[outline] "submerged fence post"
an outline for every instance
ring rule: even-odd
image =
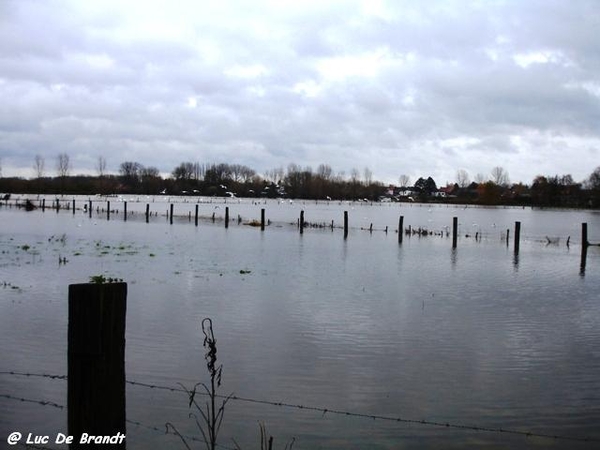
[[[127,221],[127,201],[124,201],[124,221]]]
[[[403,241],[403,226],[404,216],[400,216],[399,218],[398,231],[398,242],[400,245]]]
[[[514,248],[514,253],[519,253],[520,243],[520,236],[521,222],[516,220],[515,225]]]
[[[72,202],[72,214],[75,215],[75,199],[73,199]]]
[[[107,201],[107,220],[110,220],[110,201]]]
[[[507,229],[506,234],[506,244],[507,248],[509,246],[510,230],[511,229]]]
[[[45,212],[45,199],[46,198],[42,199],[42,212]]]
[[[225,208],[225,228],[228,228],[229,220],[229,208],[227,205]]]
[[[195,206],[195,226],[198,226],[198,218],[199,206],[197,203]]]
[[[458,226],[458,217],[453,217],[453,221],[452,238],[452,248],[456,248],[457,246]]]
[[[299,226],[300,234],[303,234],[304,224],[304,210],[301,210],[300,213]]]
[[[174,206],[172,202],[170,205],[170,209],[169,218],[170,224],[173,224],[173,216]]]
[[[147,224],[149,221],[150,205],[148,204],[146,204],[146,207],[145,218]]]
[[[585,272],[587,259],[587,250],[589,245],[588,238],[587,227],[587,223],[582,223],[582,238],[581,251],[580,270],[580,274],[584,276]]]
[[[261,231],[264,231],[265,229],[265,210],[263,207],[261,210]]]
[[[344,239],[346,239],[348,235],[348,211],[344,211]]]
[[[88,201],[88,205],[89,211],[88,209],[89,218],[93,217],[92,216],[92,201],[90,200]]]
[[[125,411],[125,340],[127,283],[94,283],[69,285],[68,364],[68,434],[74,437],[70,449],[85,448],[89,447],[81,442],[81,435],[85,433],[96,436],[117,436],[111,448],[125,449],[126,418]]]

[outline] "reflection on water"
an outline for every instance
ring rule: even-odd
[[[521,210],[453,210],[449,208],[397,208],[356,206],[349,212],[353,223],[374,223],[379,230],[398,223],[398,212],[404,213],[404,223],[436,229],[459,215],[461,231],[457,249],[451,249],[451,238],[405,236],[401,245],[394,233],[360,231],[355,225],[345,241],[341,230],[307,228],[301,236],[293,225],[299,204],[273,205],[272,224],[264,231],[244,225],[202,222],[197,228],[185,216],[171,226],[166,219],[121,221],[78,214],[0,211],[3,227],[0,243],[0,328],[2,335],[2,371],[66,374],[67,284],[84,282],[97,273],[123,278],[128,284],[126,371],[129,380],[168,386],[206,381],[200,322],[206,316],[213,320],[223,372],[223,392],[254,399],[401,418],[599,439],[600,401],[599,248],[589,247],[584,277],[579,246],[546,245],[543,234],[575,237],[582,221],[589,221],[590,242],[600,230],[599,215]],[[277,446],[296,435],[295,448],[527,448],[532,445],[589,449],[590,444],[426,426],[411,423],[366,419],[238,401],[229,402],[221,435],[226,446],[232,436],[244,449],[256,446],[259,421],[264,421]],[[128,384],[127,407],[128,424],[128,448],[182,448],[179,440],[143,426],[163,428],[166,421],[176,423],[183,432],[199,435],[188,415],[186,395]],[[3,438],[14,429],[51,433],[66,431],[66,410],[0,397],[0,425]],[[1,375],[2,393],[66,405],[66,381]],[[332,214],[339,218],[346,205],[303,205],[306,221],[331,221]],[[511,227],[515,219],[523,221],[519,254],[502,240],[500,231]],[[249,204],[238,214],[260,218],[260,206]],[[482,240],[464,237],[466,230],[482,230]]]

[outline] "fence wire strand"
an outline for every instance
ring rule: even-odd
[[[365,419],[444,428],[471,431],[516,435],[526,437],[544,438],[557,440],[583,442],[600,442],[600,438],[582,437],[524,431],[513,429],[497,428],[420,419],[415,419],[397,416],[360,413],[343,410],[306,405],[257,399],[235,395],[226,396],[217,394],[218,398],[229,398],[236,401],[264,405],[317,412],[324,416],[328,414]],[[186,389],[130,380],[126,380],[127,384],[139,387],[187,394]],[[0,375],[6,375],[47,378],[61,380],[67,380],[67,376],[42,373],[31,373],[11,371],[0,371]],[[1,394],[0,397],[36,403],[62,408],[63,406],[50,402],[30,400]],[[130,422],[134,424],[158,431],[158,428],[143,425],[137,422]],[[207,395],[206,393],[198,392],[197,394]]]

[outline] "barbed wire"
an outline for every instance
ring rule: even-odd
[[[417,425],[481,432],[509,434],[527,437],[547,438],[557,440],[584,442],[600,442],[600,438],[583,437],[525,431],[513,429],[497,428],[447,422],[442,422],[423,419],[415,419],[403,417],[353,412],[339,409],[272,401],[240,396],[231,394],[227,396],[219,395],[215,397],[250,403],[264,405],[317,412],[323,417],[327,414],[366,419]],[[126,380],[127,384],[140,387],[188,394],[187,389],[130,380]],[[4,372],[0,371],[0,375],[7,375],[49,378],[53,379],[66,380],[68,376],[40,373],[31,373],[10,371]],[[51,406],[62,406],[47,402],[33,401],[33,402]],[[198,391],[196,395],[208,395]],[[10,398],[3,394],[2,397]]]

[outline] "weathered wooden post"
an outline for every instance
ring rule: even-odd
[[[150,207],[150,206],[147,202],[146,206],[145,217],[146,223],[149,223]]]
[[[124,201],[124,221],[127,221],[127,201]]]
[[[520,236],[521,222],[516,220],[515,225],[514,248],[514,253],[519,253],[520,243]]]
[[[198,220],[199,206],[197,203],[195,206],[195,226],[198,226]]]
[[[170,224],[173,224],[173,216],[174,206],[172,202],[170,205],[170,209],[169,218]]]
[[[265,210],[263,207],[261,210],[261,231],[264,231],[265,229]]]
[[[458,217],[453,217],[452,239],[452,248],[456,248],[457,246],[458,226]]]
[[[111,448],[125,449],[126,418],[125,413],[125,339],[127,283],[89,283],[69,285],[68,364],[68,434],[74,437],[70,449],[88,448],[81,440],[82,434],[98,436],[117,436]]]
[[[510,230],[511,229],[507,229],[506,232],[506,243],[507,247],[509,246]]]
[[[60,199],[56,198],[56,206],[55,204],[56,211],[58,214],[60,207],[60,205],[59,200]]]
[[[587,223],[582,223],[582,238],[581,251],[580,270],[580,274],[584,276],[585,272],[587,259],[587,252],[589,244],[588,239],[587,227]]]
[[[373,225],[371,222],[370,225],[369,230],[371,234],[373,230]]]
[[[348,236],[348,211],[344,211],[344,238],[345,240]]]
[[[75,215],[75,199],[72,199],[72,214]]]
[[[402,216],[399,217],[398,232],[398,242],[400,245],[403,241],[403,225],[404,217]]]
[[[46,198],[42,199],[42,212],[45,212],[45,199]]]
[[[110,201],[107,201],[107,220],[110,220]]]
[[[225,228],[228,228],[229,220],[229,208],[227,205],[225,208]]]
[[[92,202],[90,199],[88,202],[88,210],[89,218],[93,217],[92,216]]]
[[[304,224],[304,210],[301,210],[300,213],[299,226],[300,234],[303,234]]]

